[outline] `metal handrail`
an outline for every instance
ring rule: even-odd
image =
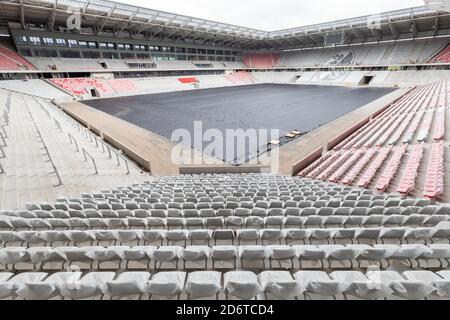
[[[69,133],[68,134],[70,142],[71,145],[73,141],[74,145],[75,143],[76,148],[76,152],[79,152],[79,148],[77,143],[74,137]]]
[[[73,125],[78,131],[82,131],[82,134],[87,138],[88,138],[91,143],[95,141],[96,148],[102,147],[102,153],[108,152],[108,158],[112,160],[112,153],[116,155],[117,166],[121,165],[120,159],[122,159],[126,167],[126,175],[130,174],[129,160],[122,155],[117,151],[106,143],[89,129],[82,126],[76,121],[71,117],[64,112],[60,113],[63,115],[65,120]],[[75,143],[77,148],[77,152],[79,152],[79,148],[75,138],[68,133],[71,144]]]
[[[3,133],[0,132],[0,136],[5,147],[6,145],[7,147],[6,138],[8,138],[8,136],[5,129],[5,125],[3,125],[1,126]]]
[[[36,131],[37,132],[39,137],[48,157],[54,171],[50,174],[54,173],[56,176],[58,180],[58,184],[54,185],[54,188],[58,186],[63,185],[60,175],[57,168],[47,147],[42,137],[42,135],[32,115],[27,102],[24,100],[26,108],[33,123]]]
[[[62,181],[59,173],[55,165],[48,149],[45,143],[39,130],[36,125],[36,129],[38,133],[39,137],[41,141],[52,166],[53,170],[53,172],[56,176],[58,180],[58,184],[54,185],[54,187],[56,187],[62,185]]]
[[[95,174],[98,174],[98,171],[96,163],[94,158],[83,148],[82,150],[83,152],[84,157],[84,161],[87,162],[87,157],[89,157],[91,159],[94,166],[95,172]]]
[[[60,132],[62,133],[63,131],[62,127],[59,121],[54,118],[53,119]]]
[[[39,98],[45,100],[51,101],[51,99],[47,97],[40,96],[25,92],[23,92],[16,90],[10,88],[0,87],[0,89],[5,90],[11,93],[11,92],[14,93],[31,97],[35,98]]]

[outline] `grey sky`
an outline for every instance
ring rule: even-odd
[[[227,23],[270,31],[347,18],[424,5],[422,0],[295,0],[150,0],[117,0],[120,2],[144,7],[159,10]]]

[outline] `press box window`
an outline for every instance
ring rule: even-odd
[[[54,41],[53,38],[43,38],[44,45],[48,46],[52,46],[54,45]]]
[[[41,41],[39,37],[29,37],[29,42],[34,45],[41,45]]]
[[[27,38],[26,36],[16,36],[16,43],[19,44],[26,44],[28,43]]]
[[[63,39],[57,38],[56,41],[57,46],[61,47],[65,47],[66,46],[66,42],[65,39]]]
[[[75,48],[78,47],[78,44],[76,40],[69,39],[67,42],[68,42],[68,46],[71,48]]]

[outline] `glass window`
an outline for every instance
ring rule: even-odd
[[[65,39],[57,38],[56,41],[57,46],[64,47],[66,46],[66,42]]]
[[[136,51],[146,51],[146,46],[144,45],[135,45],[134,47]]]
[[[43,38],[44,45],[49,46],[53,46],[54,44],[54,40],[53,38],[49,38],[45,37],[46,38]]]
[[[30,36],[29,39],[30,43],[34,45],[41,45],[41,41],[39,37],[34,37]]]
[[[97,43],[95,42],[90,41],[89,43],[88,41],[88,47],[93,48],[97,48]]]
[[[71,49],[72,48],[78,47],[77,41],[72,39],[69,39],[68,41],[67,39],[68,45]]]
[[[19,44],[26,44],[28,43],[27,38],[26,36],[16,36],[16,43]]]
[[[117,47],[119,50],[124,50],[124,45],[122,44],[118,44]]]

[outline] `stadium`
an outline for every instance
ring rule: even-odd
[[[267,31],[104,0],[1,0],[0,11],[0,300],[446,300],[450,299],[450,101],[450,4],[446,1],[426,2],[421,6],[275,31]]]

